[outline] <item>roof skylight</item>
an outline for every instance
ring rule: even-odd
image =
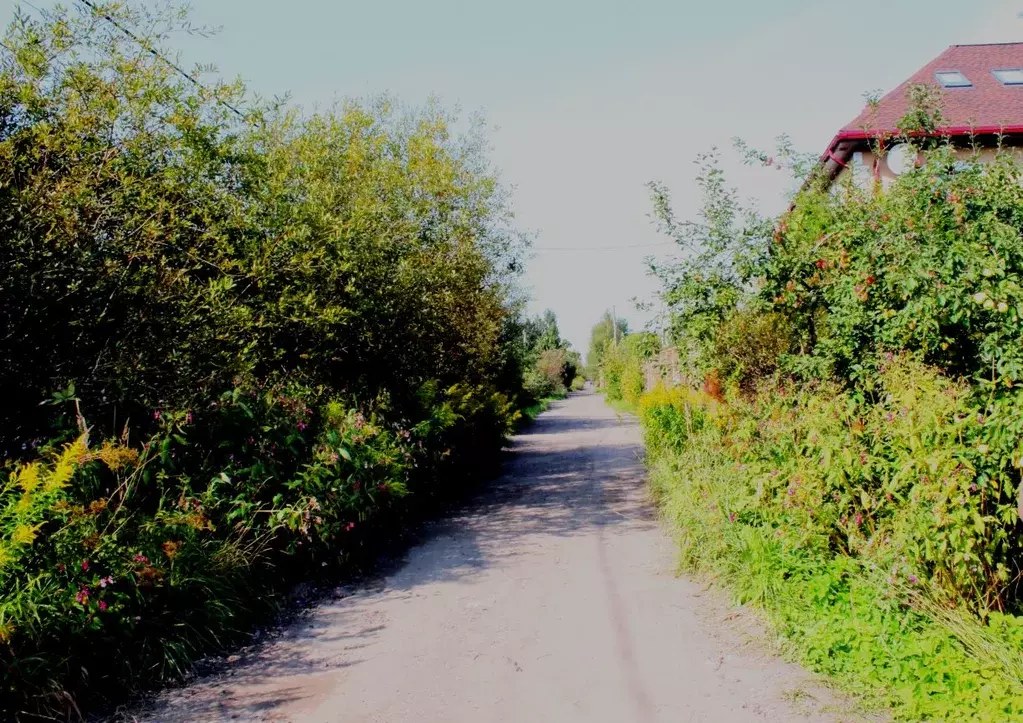
[[[996,69],[992,70],[993,75],[1004,85],[1023,85],[1023,68],[1012,68],[1010,69]]]
[[[942,86],[946,88],[967,88],[972,87],[972,84],[966,76],[960,71],[941,71],[935,73],[935,77]]]

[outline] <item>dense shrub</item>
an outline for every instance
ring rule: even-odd
[[[736,311],[725,318],[717,329],[714,337],[710,359],[716,375],[736,385],[745,392],[753,392],[759,380],[772,376],[785,356],[793,349],[793,335],[791,327],[786,317],[777,313],[761,313],[746,309]]]
[[[564,397],[568,390],[580,367],[579,354],[571,349],[569,343],[561,338],[556,317],[553,311],[547,310],[543,315],[532,319],[527,319],[522,330],[524,385],[525,393],[535,401]]]
[[[637,332],[624,337],[619,345],[606,347],[599,361],[600,376],[607,398],[612,401],[622,401],[634,407],[645,388],[644,364],[660,350],[660,341],[655,334],[648,332]]]
[[[1023,668],[1023,622],[991,610],[1002,608],[1016,581],[1011,563],[1018,553],[1018,540],[1006,535],[1006,522],[1016,511],[996,502],[983,470],[986,461],[974,443],[980,425],[965,405],[967,391],[916,363],[896,359],[885,366],[883,402],[859,401],[837,387],[764,389],[753,399],[736,398],[725,404],[688,389],[659,389],[643,397],[640,410],[656,492],[681,541],[685,568],[722,575],[740,600],[766,607],[808,665],[836,676],[865,696],[892,707],[901,719],[1011,720],[1023,714],[1016,691]],[[966,600],[1002,630],[995,633],[951,611]]]
[[[664,189],[653,187],[656,216],[688,254],[681,263],[658,266],[675,342],[693,367],[682,376],[707,380],[703,390],[657,390],[642,397],[640,408],[658,493],[678,527],[685,565],[721,575],[741,598],[768,608],[805,662],[890,705],[907,720],[935,719],[1012,720],[1023,716],[1016,693],[1023,677],[1020,484],[1023,395],[1021,388],[1023,173],[1012,154],[1002,152],[991,165],[964,158],[932,138],[920,164],[883,190],[860,191],[849,181],[825,190],[812,178],[784,216],[772,223],[743,212],[712,161],[701,176],[706,205],[699,223],[674,222]]]
[[[513,344],[522,325],[507,295],[519,265],[519,244],[478,133],[456,139],[440,110],[397,111],[389,103],[345,104],[321,115],[305,116],[281,106],[249,108],[239,86],[197,87],[85,8],[14,23],[4,41],[0,69],[0,382],[7,396],[0,412],[0,447],[7,480],[0,492],[0,717],[45,712],[69,717],[82,705],[181,675],[195,656],[228,643],[277,602],[284,587],[395,534],[432,499],[493,471],[501,445],[528,396],[522,393],[523,354]],[[126,27],[173,29],[174,18],[111,6],[107,10]],[[158,48],[164,36],[156,29],[148,41]]]
[[[560,376],[552,377],[536,367],[526,370],[524,377],[524,390],[535,400],[553,399],[563,397],[566,391],[560,380]]]
[[[568,353],[564,348],[546,350],[541,353],[536,363],[536,369],[560,395],[564,395],[575,376],[576,366],[569,358]]]

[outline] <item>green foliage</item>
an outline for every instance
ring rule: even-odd
[[[0,381],[7,392],[0,413],[0,451],[6,480],[0,495],[0,714],[73,716],[78,706],[179,677],[197,655],[223,647],[274,606],[285,587],[370,549],[461,484],[494,471],[501,445],[528,399],[521,382],[537,358],[517,345],[526,322],[510,296],[521,248],[477,123],[464,138],[451,135],[451,117],[432,105],[420,111],[396,110],[389,101],[342,104],[319,115],[303,115],[282,105],[249,107],[239,86],[197,88],[86,8],[55,11],[40,22],[19,17],[5,36],[0,63]],[[176,11],[154,13],[111,3],[102,9],[157,47],[186,20]],[[249,108],[240,120],[223,103]]]
[[[685,568],[716,575],[730,586],[739,601],[764,607],[805,664],[836,677],[848,688],[892,709],[902,720],[1011,720],[1023,714],[1017,693],[1023,666],[1023,625],[1020,618],[988,611],[988,626],[949,607],[965,597],[986,610],[1005,587],[1005,563],[1013,543],[1000,533],[1004,525],[975,468],[978,452],[959,436],[977,422],[961,416],[964,389],[911,362],[900,361],[885,370],[887,402],[861,404],[829,385],[813,390],[766,389],[754,399],[723,404],[692,390],[658,389],[644,397],[640,407],[656,495],[680,540]]]
[[[788,213],[769,227],[743,211],[712,168],[701,176],[708,204],[700,224],[675,223],[666,196],[655,186],[655,210],[670,234],[689,242],[685,261],[659,269],[675,338],[696,372],[709,372],[705,396],[692,390],[656,390],[641,397],[640,408],[657,491],[681,538],[684,565],[718,575],[744,600],[766,608],[804,661],[911,720],[952,719],[999,721],[1023,717],[1017,692],[1023,679],[1020,507],[1023,419],[1023,261],[1019,241],[1023,228],[1023,171],[1008,151],[986,164],[931,137],[919,141],[920,163],[885,189],[859,190],[849,179],[827,190],[813,176]],[[941,119],[936,97],[913,88],[904,131],[927,132]],[[750,159],[775,163],[745,149]]]
[[[699,357],[704,356],[712,343],[719,325],[739,307],[744,297],[748,295],[766,249],[764,240],[770,236],[771,226],[753,210],[740,205],[737,190],[727,185],[717,151],[700,155],[696,162],[699,167],[697,182],[701,190],[703,203],[698,221],[679,221],[672,212],[669,190],[661,184],[649,183],[655,219],[661,232],[674,239],[682,255],[672,262],[650,262],[650,273],[661,281],[660,297],[670,314],[669,335],[674,343],[693,351]]]
[[[628,333],[628,322],[624,319],[617,319],[617,330],[615,319],[610,311],[605,311],[603,318],[591,329],[591,339],[586,362],[587,374],[595,380],[599,377],[601,364],[607,350],[614,346],[616,340],[622,340]]]
[[[653,356],[660,351],[660,341],[656,334],[649,332],[637,332],[625,336],[617,346],[607,347],[601,360],[600,374],[607,399],[612,402],[623,401],[629,406],[635,406],[645,388],[644,364]]]
[[[512,340],[519,349],[524,382],[523,387],[526,397],[534,402],[546,399],[564,397],[580,366],[579,354],[571,349],[569,343],[560,337],[555,313],[549,309],[541,316],[526,319],[521,323],[519,331],[520,337]]]
[[[991,166],[957,161],[948,147],[931,154],[924,165],[903,175],[886,193],[861,197],[852,188],[837,197],[808,193],[782,223],[764,272],[764,295],[778,311],[794,321],[804,336],[814,341],[812,352],[824,368],[853,381],[865,380],[871,372],[861,360],[874,355],[874,349],[919,352],[925,361],[953,375],[967,376],[979,383],[1006,389],[1023,373],[1020,279],[1023,265],[1018,239],[1023,219],[1019,211],[1023,197],[1018,166],[1006,155]]]
[[[745,392],[752,392],[759,380],[772,376],[777,370],[782,359],[793,350],[793,333],[787,318],[783,314],[755,312],[749,309],[738,309],[722,321],[716,330],[709,358],[720,376],[736,385]]]
[[[570,391],[581,391],[585,388],[586,382],[585,378],[581,376],[575,376],[572,380],[570,387]]]

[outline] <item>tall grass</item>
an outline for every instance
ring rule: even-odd
[[[940,454],[969,454],[968,448],[950,448],[948,438],[925,432],[929,414],[934,425],[956,425],[957,416],[941,412],[956,404],[954,387],[945,386],[936,396],[918,394],[912,403],[899,391],[945,385],[920,368],[891,372],[890,393],[912,422],[914,444],[907,444],[900,455],[881,460],[899,436],[883,402],[873,415],[827,387],[792,398],[790,393],[773,387],[751,401],[736,399],[724,404],[695,391],[656,389],[640,405],[651,467],[651,484],[663,514],[677,534],[682,569],[712,578],[729,589],[737,601],[764,609],[791,653],[810,668],[829,675],[871,704],[890,708],[900,720],[1009,721],[1023,718],[1023,667],[1023,618],[989,608],[978,618],[976,606],[991,598],[975,585],[984,575],[963,579],[961,589],[943,565],[926,562],[925,542],[941,535],[925,521],[936,503],[927,482],[904,477],[913,459],[926,460],[930,470],[940,468]],[[857,468],[874,470],[870,479],[836,470],[820,460],[845,448],[851,451]],[[869,421],[850,438],[851,429],[835,412],[847,407]],[[970,530],[949,531],[949,545],[977,534],[978,521],[970,514]],[[892,491],[892,509],[865,497],[868,489]],[[989,554],[980,535],[970,543],[973,557]]]

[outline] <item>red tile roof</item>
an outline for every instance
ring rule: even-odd
[[[898,122],[907,112],[906,91],[910,85],[927,84],[941,88],[934,74],[941,71],[960,71],[973,85],[968,88],[943,88],[942,122],[940,132],[951,135],[968,134],[972,131],[992,133],[1013,129],[1017,132],[1023,131],[1023,86],[1005,86],[992,74],[991,70],[1023,68],[1023,43],[981,45],[953,45],[907,80],[882,98],[875,111],[868,107],[840,131],[839,136],[848,137],[874,136],[896,132]]]

